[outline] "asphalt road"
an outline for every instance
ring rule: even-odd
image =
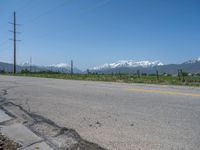
[[[0,90],[7,90],[6,98],[18,105],[20,105],[28,111],[41,115],[52,120],[61,126],[74,129],[85,139],[98,144],[105,148],[113,150],[200,150],[200,88],[196,88],[175,86],[168,86],[133,84],[97,82],[48,79],[38,78],[0,76]]]

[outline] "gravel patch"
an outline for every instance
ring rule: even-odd
[[[17,143],[5,136],[0,133],[0,150],[16,150],[21,147],[21,145]]]

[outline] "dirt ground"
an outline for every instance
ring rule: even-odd
[[[3,135],[0,133],[0,150],[18,150],[16,149],[21,147],[21,145],[11,140],[7,137]]]

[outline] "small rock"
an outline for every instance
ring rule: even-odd
[[[100,126],[101,126],[101,123],[98,121],[95,123]]]

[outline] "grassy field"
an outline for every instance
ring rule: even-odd
[[[200,86],[200,76],[185,76],[184,79],[181,75],[180,79],[178,76],[162,75],[157,76],[155,75],[140,75],[138,78],[138,75],[134,74],[72,74],[74,75],[61,73],[45,72],[41,72],[43,73],[19,73],[15,75],[18,76],[29,76],[33,77],[52,78],[61,79],[80,80],[99,81],[116,82],[133,83],[137,83],[156,84],[175,85],[179,85],[196,86]],[[7,75],[13,75],[11,74],[4,74]]]

